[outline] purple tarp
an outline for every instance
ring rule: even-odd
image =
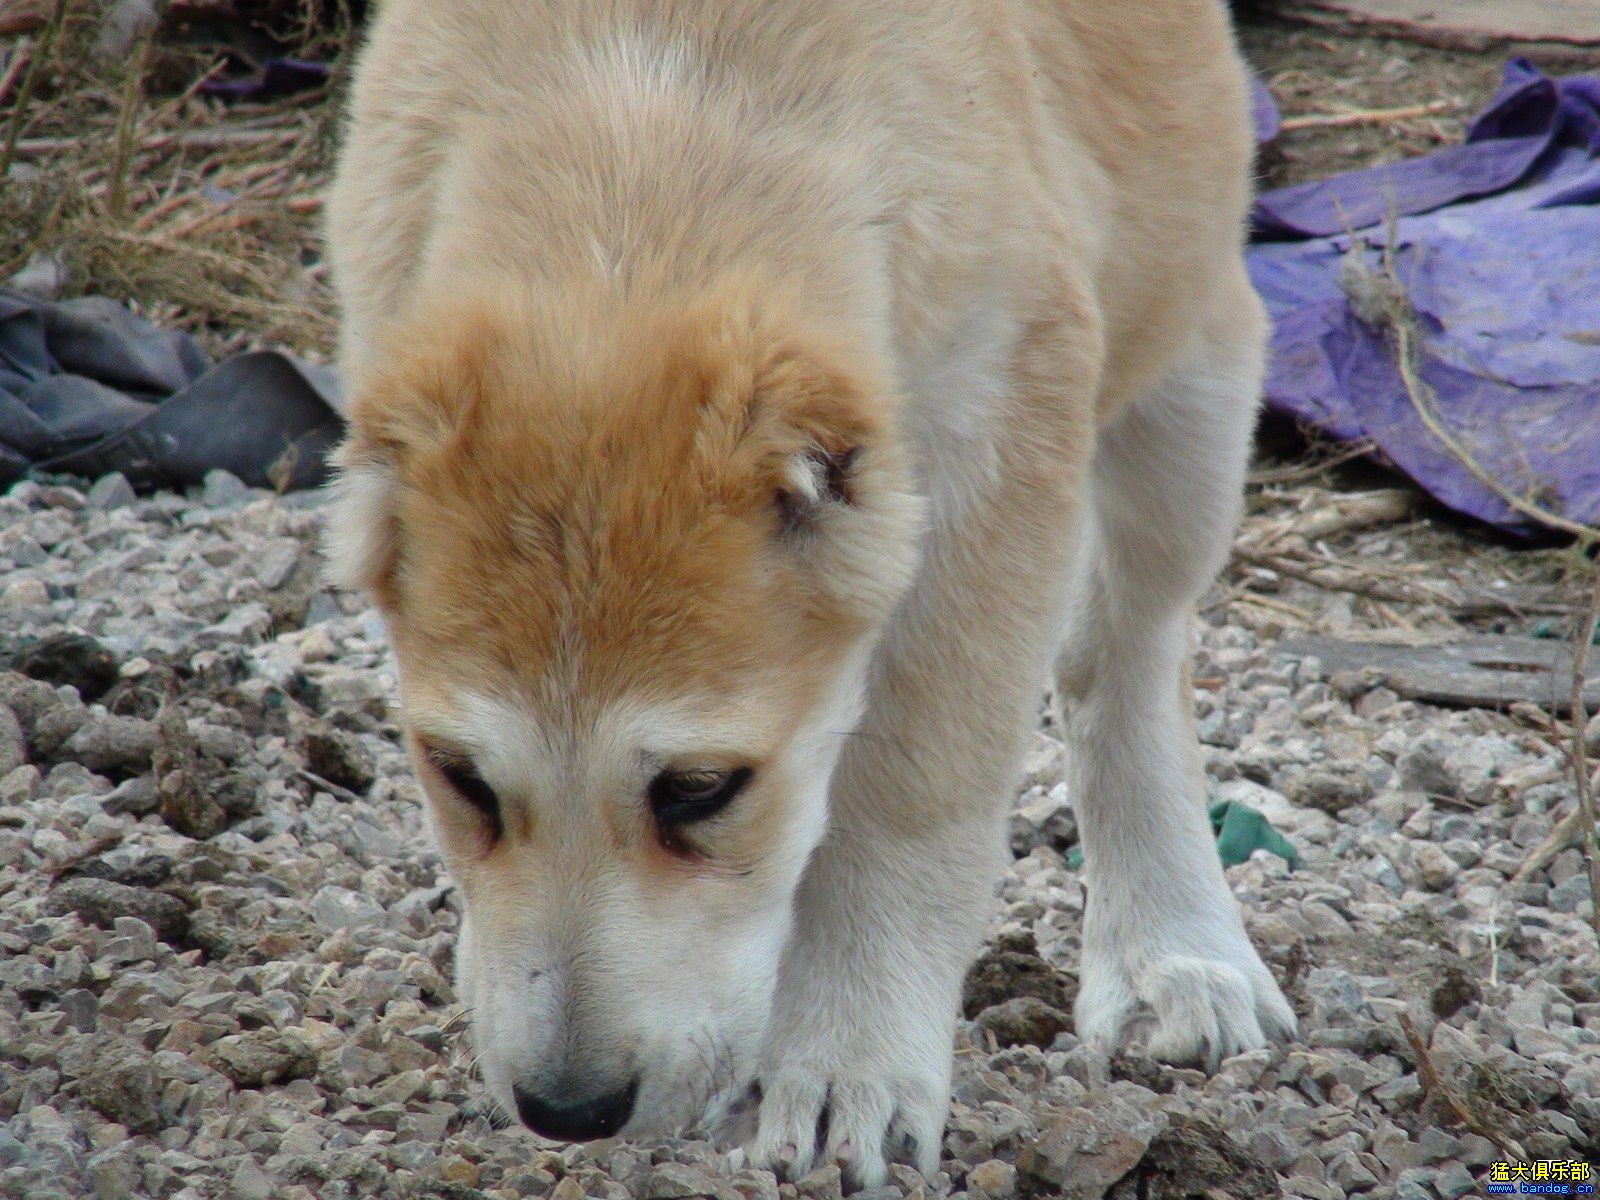
[[[1380,454],[1447,506],[1510,531],[1529,532],[1537,527],[1485,486],[1423,423],[1402,383],[1386,334],[1358,318],[1339,283],[1341,260],[1353,252],[1380,270],[1380,251],[1394,222],[1393,265],[1422,327],[1417,363],[1444,426],[1505,489],[1573,520],[1600,524],[1600,78],[1549,79],[1520,58],[1507,65],[1504,85],[1487,111],[1474,122],[1463,145],[1413,160],[1265,193],[1257,203],[1249,270],[1275,321],[1266,392],[1268,407],[1340,440],[1371,439]]]

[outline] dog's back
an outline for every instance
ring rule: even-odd
[[[331,202],[331,239],[352,365],[375,329],[406,308],[432,276],[484,268],[557,285],[599,262],[630,271],[705,275],[748,253],[791,254],[820,290],[846,288],[824,257],[800,262],[826,225],[877,224],[893,240],[895,341],[906,356],[949,328],[951,297],[1033,255],[1041,192],[1060,220],[1058,246],[1091,293],[1106,326],[1105,404],[1113,408],[1148,382],[1235,254],[1249,190],[1250,144],[1243,79],[1221,5],[1212,0],[1165,0],[1130,10],[1092,0],[885,0],[865,6],[838,0],[656,0],[535,5],[496,0],[393,0],[381,10],[355,91],[345,161]]]

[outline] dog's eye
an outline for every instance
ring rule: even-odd
[[[489,827],[491,842],[498,842],[504,832],[499,799],[493,788],[483,780],[469,760],[437,748],[429,748],[426,752],[427,760],[459,797],[483,816]]]
[[[665,831],[696,822],[709,817],[727,806],[753,775],[750,768],[742,767],[731,771],[664,771],[653,779],[649,787],[649,797],[657,822]]]

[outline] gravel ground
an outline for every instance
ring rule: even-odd
[[[0,499],[0,667],[0,781],[0,1196],[281,1200],[429,1196],[767,1200],[839,1196],[834,1167],[787,1185],[693,1141],[550,1148],[496,1122],[462,1055],[450,972],[457,903],[426,838],[419,795],[386,712],[394,675],[376,615],[319,587],[314,498],[274,499],[218,474],[200,494],[136,500],[118,476],[84,489],[25,482]],[[1076,834],[1048,721],[1038,735],[1011,827],[1016,860],[1003,880],[991,943],[969,981],[944,1165],[931,1180],[903,1171],[872,1200],[904,1196],[1399,1196],[1408,1200],[1478,1194],[1488,1163],[1520,1150],[1526,1158],[1600,1161],[1600,974],[1579,855],[1570,849],[1525,883],[1508,879],[1569,802],[1560,757],[1548,739],[1493,713],[1434,710],[1276,654],[1222,605],[1208,616],[1195,676],[1201,729],[1217,794],[1259,807],[1301,849],[1299,869],[1261,855],[1229,872],[1253,930],[1304,1019],[1298,1044],[1229,1059],[1214,1078],[1130,1056],[1111,1061],[1079,1044],[1069,1027],[1083,893],[1065,858]],[[1406,1017],[1429,1046],[1425,1067],[1403,1029]]]

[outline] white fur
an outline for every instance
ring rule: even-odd
[[[908,432],[918,445],[932,522],[937,525],[953,524],[993,492],[1000,475],[997,441],[1001,437],[1019,334],[1017,320],[998,296],[981,293],[952,333],[933,348],[914,357],[907,365],[903,387],[920,401],[911,409]]]
[[[354,591],[368,589],[380,574],[393,542],[393,501],[395,485],[392,473],[378,465],[345,456],[339,472],[328,485],[333,498],[327,509],[323,541],[326,577],[333,586]]]
[[[824,505],[816,535],[788,547],[873,625],[773,769],[794,779],[791,820],[734,906],[712,876],[694,881],[691,904],[653,906],[599,823],[608,806],[639,795],[648,758],[738,749],[740,696],[697,712],[621,706],[587,729],[560,725],[584,700],[573,681],[492,711],[457,708],[491,779],[545,824],[540,837],[507,845],[521,869],[473,883],[460,960],[490,1090],[504,1101],[513,1080],[605,1082],[640,1066],[646,1079],[628,1134],[656,1133],[727,1114],[746,1080],[763,1083],[749,1159],[796,1174],[839,1158],[851,1184],[879,1184],[896,1156],[931,1169],[940,1151],[962,977],[981,940],[1025,734],[1056,658],[1090,885],[1078,1017],[1082,1034],[1108,1047],[1136,1035],[1164,1058],[1209,1061],[1292,1029],[1292,1015],[1246,936],[1206,827],[1198,750],[1181,682],[1188,608],[1221,563],[1235,519],[1261,370],[1262,316],[1240,263],[1250,157],[1245,80],[1220,5],[1170,0],[1121,22],[1093,0],[661,3],[663,42],[606,0],[538,4],[388,0],[370,42],[330,216],[348,372],[359,375],[370,337],[419,292],[446,297],[507,270],[563,297],[575,276],[689,291],[733,268],[756,267],[782,285],[797,324],[849,329],[873,378],[894,380],[890,444],[865,447],[852,474],[856,505],[885,519],[854,522],[848,505]],[[367,583],[389,545],[382,482],[353,462],[332,535],[336,578]],[[924,495],[880,494],[887,461],[913,468]],[[814,500],[825,482],[801,462],[788,482]]]
[[[1293,1031],[1295,1018],[1248,938],[1219,863],[1204,807],[1204,786],[1187,697],[1179,691],[1191,606],[1224,562],[1237,520],[1261,363],[1256,339],[1220,346],[1201,340],[1166,384],[1122,416],[1105,434],[1096,460],[1091,504],[1085,512],[1071,630],[1058,666],[1059,691],[1065,706],[1070,784],[1084,840],[1089,893],[1077,1018],[1080,1035],[1110,1051],[1132,1033],[1162,1058],[1208,1064]],[[1238,320],[1262,321],[1251,296]]]

